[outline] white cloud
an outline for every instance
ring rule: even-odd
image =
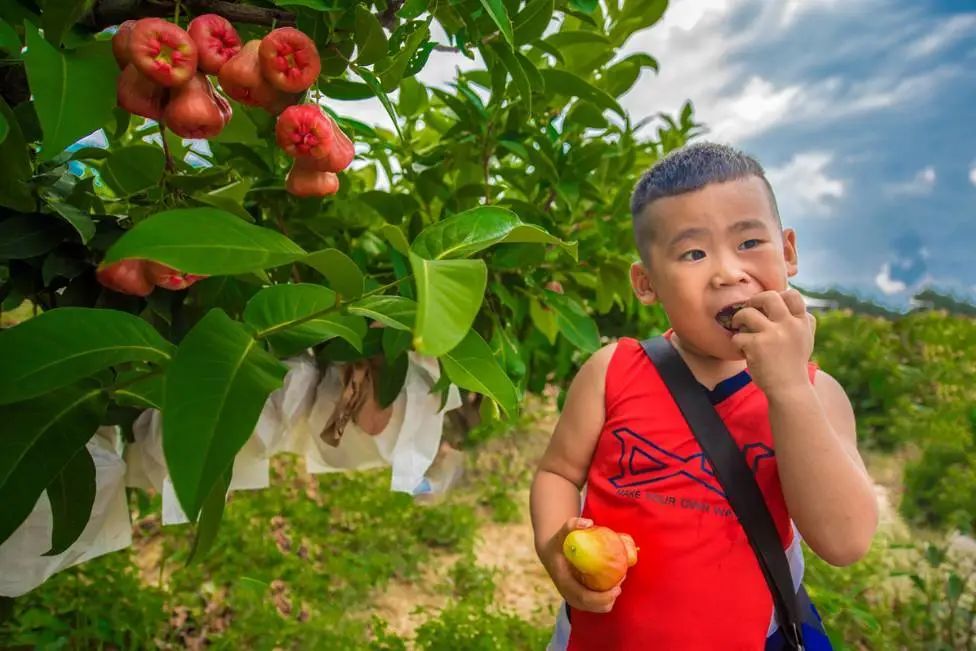
[[[970,168],[969,173],[969,179],[972,184],[976,187],[976,162],[974,162]]]
[[[923,70],[908,64],[907,45],[933,31],[934,20],[910,5],[901,5],[891,0],[863,0],[845,5],[835,0],[739,0],[674,0],[658,24],[630,39],[621,55],[647,50],[660,61],[661,73],[645,70],[637,84],[621,101],[636,121],[661,111],[675,115],[688,98],[694,102],[697,120],[710,127],[709,138],[741,146],[743,141],[787,124],[835,123],[838,119],[895,108],[904,109],[927,101],[938,87],[966,72],[961,63],[949,63]],[[789,73],[748,60],[758,52],[774,48],[781,52],[782,62],[790,64]],[[844,62],[877,61],[864,72]],[[955,35],[968,23],[958,21],[950,27],[941,27]],[[822,77],[820,70],[843,69],[843,76]],[[831,34],[829,49],[822,48],[825,33]]]
[[[923,36],[912,42],[906,50],[907,57],[917,58],[931,55],[952,45],[961,38],[971,35],[976,28],[976,13],[953,15],[942,22]]]
[[[904,282],[892,279],[890,275],[890,267],[889,263],[884,263],[881,270],[875,278],[875,283],[885,295],[890,295],[905,291],[908,287]]]
[[[722,98],[716,107],[725,115],[709,128],[714,137],[726,142],[740,142],[750,136],[761,132],[773,125],[787,120],[790,113],[803,91],[799,86],[777,88],[770,82],[757,76],[752,76],[738,95]]]
[[[890,196],[923,196],[929,194],[933,191],[936,181],[937,176],[934,168],[930,165],[917,172],[915,176],[910,180],[897,183],[890,183],[885,186],[885,192]]]
[[[827,169],[834,157],[831,152],[811,151],[795,155],[788,163],[780,167],[767,169],[767,176],[776,194],[781,214],[785,222],[808,216],[830,216],[834,203],[845,195],[845,184],[842,180],[828,176]]]

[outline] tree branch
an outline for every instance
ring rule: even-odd
[[[97,31],[106,27],[119,24],[125,20],[147,17],[172,17],[176,6],[176,0],[151,0],[147,1],[129,0],[97,0],[89,13],[80,22]],[[282,10],[241,4],[227,0],[184,0],[180,3],[192,15],[211,13],[220,15],[233,22],[256,24],[260,25],[293,26],[297,23],[294,14]]]

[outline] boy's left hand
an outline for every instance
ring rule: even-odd
[[[732,336],[732,341],[745,356],[750,374],[757,385],[767,394],[809,384],[807,365],[813,351],[816,320],[806,309],[805,303],[799,292],[793,288],[782,291],[768,290],[755,295],[732,318],[731,325],[741,331]]]

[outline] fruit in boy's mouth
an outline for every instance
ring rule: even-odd
[[[747,306],[747,303],[734,303],[722,309],[715,317],[719,324],[728,330],[732,331],[736,331],[732,324],[732,320],[734,316],[738,311]]]
[[[319,55],[313,41],[300,30],[290,27],[282,27],[272,31],[262,39],[259,51],[262,74],[275,88],[285,92],[295,93],[307,90],[320,74],[321,66]]]
[[[160,85],[168,87],[179,86],[188,82],[197,71],[198,52],[195,44],[187,32],[178,26],[160,18],[142,18],[133,26],[129,40],[129,47],[132,61],[141,72]]]
[[[582,529],[575,529],[568,534],[563,544],[563,552],[580,581],[592,590],[599,591],[609,590],[618,584],[625,576],[628,568],[636,564],[638,549],[629,535],[618,533],[607,527],[593,526]]]
[[[208,74],[217,75],[223,64],[240,52],[242,46],[240,37],[231,23],[223,17],[215,14],[206,14],[195,17],[188,25],[187,32],[198,48],[198,63],[199,69]]]

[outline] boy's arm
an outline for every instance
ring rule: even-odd
[[[617,345],[611,344],[596,352],[581,368],[571,383],[562,412],[548,447],[540,461],[530,492],[530,506],[537,553],[556,586],[571,607],[598,612],[608,612],[620,590],[619,585],[606,592],[595,592],[588,589],[575,579],[562,552],[562,542],[572,529],[588,526],[593,523],[579,518],[581,488],[585,482],[592,455],[604,423],[604,387],[607,367]]]
[[[768,392],[769,413],[782,487],[790,515],[810,548],[827,562],[839,566],[851,564],[867,553],[878,523],[878,509],[873,484],[857,449],[855,417],[849,399],[840,384],[826,372],[818,371],[814,384]]]

